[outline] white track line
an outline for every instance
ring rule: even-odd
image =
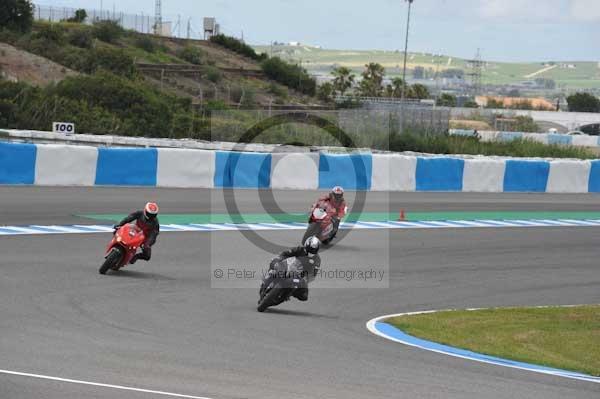
[[[121,390],[132,391],[157,395],[182,398],[195,399],[213,399],[206,397],[180,394],[168,392],[153,390],[131,387],[109,384],[99,383],[87,381],[62,378],[44,375],[34,374],[0,369],[0,374],[14,375],[18,376],[34,378],[69,383],[94,386]]]

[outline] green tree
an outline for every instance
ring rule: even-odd
[[[470,99],[463,104],[463,107],[468,108],[477,108],[480,106],[474,100]]]
[[[347,90],[349,90],[353,85],[355,80],[355,76],[349,68],[343,66],[334,69],[331,73],[334,77],[332,88],[336,92],[343,96]]]
[[[455,96],[447,93],[443,93],[436,101],[436,105],[438,106],[449,107],[456,107],[457,100]]]
[[[380,97],[383,92],[383,85],[382,87],[383,79],[385,74],[385,70],[383,66],[377,63],[370,63],[365,66],[365,70],[362,74],[362,79],[359,85],[359,90],[361,95],[367,97]]]
[[[586,93],[577,93],[567,97],[567,101],[570,112],[600,112],[600,100],[592,94]]]
[[[317,90],[317,95],[318,99],[324,102],[329,103],[333,102],[333,96],[335,92],[335,85],[330,82],[326,82],[319,86]]]
[[[487,103],[485,107],[486,108],[496,109],[500,109],[505,108],[504,103],[503,101],[497,100],[493,98],[488,98]]]
[[[411,86],[407,97],[417,99],[426,99],[430,97],[429,91],[427,87],[421,84],[415,84]]]
[[[78,9],[75,11],[75,15],[71,18],[68,18],[66,22],[83,23],[87,18],[87,13],[85,9]]]
[[[409,90],[402,78],[398,77],[392,79],[392,83],[386,86],[386,96],[394,98],[401,98],[403,87],[405,91],[405,96],[409,97],[408,96],[408,92]]]
[[[24,32],[30,31],[33,23],[33,11],[34,7],[30,0],[1,0],[0,5],[0,27],[4,27],[10,30]]]

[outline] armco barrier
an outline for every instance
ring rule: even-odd
[[[600,161],[576,160],[510,159],[487,157],[412,156],[401,154],[379,154],[361,153],[349,154],[283,153],[275,154],[156,148],[142,149],[120,148],[103,148],[61,145],[0,143],[0,184],[16,184],[62,186],[127,186],[221,188],[329,189],[336,184],[351,190],[393,191],[526,192],[579,193],[600,192]]]

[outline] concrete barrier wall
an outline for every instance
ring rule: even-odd
[[[510,159],[480,157],[420,156],[363,153],[349,154],[285,153],[277,154],[154,148],[102,148],[79,146],[7,143],[0,143],[0,184],[50,185],[55,186],[131,186],[221,188],[328,189],[338,184],[349,190],[395,191],[528,192],[577,193],[600,192],[600,161],[576,160]]]

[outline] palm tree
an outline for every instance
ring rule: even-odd
[[[343,96],[347,90],[353,87],[355,76],[349,68],[341,66],[341,67],[336,68],[330,73],[334,76],[333,85],[334,90]]]
[[[385,70],[383,66],[377,63],[370,63],[365,66],[365,70],[362,74],[362,79],[360,83],[360,89],[361,95],[369,97],[381,97],[383,90],[382,82],[383,84],[383,78],[385,74]]]
[[[391,86],[392,90],[392,94],[391,97],[398,98],[402,97],[402,93],[403,87],[406,92],[406,85],[403,79],[399,77],[397,77],[392,80],[392,84]]]
[[[416,84],[412,85],[409,92],[408,93],[408,97],[410,98],[421,99],[425,99],[429,97],[429,92],[427,87],[421,84]]]

